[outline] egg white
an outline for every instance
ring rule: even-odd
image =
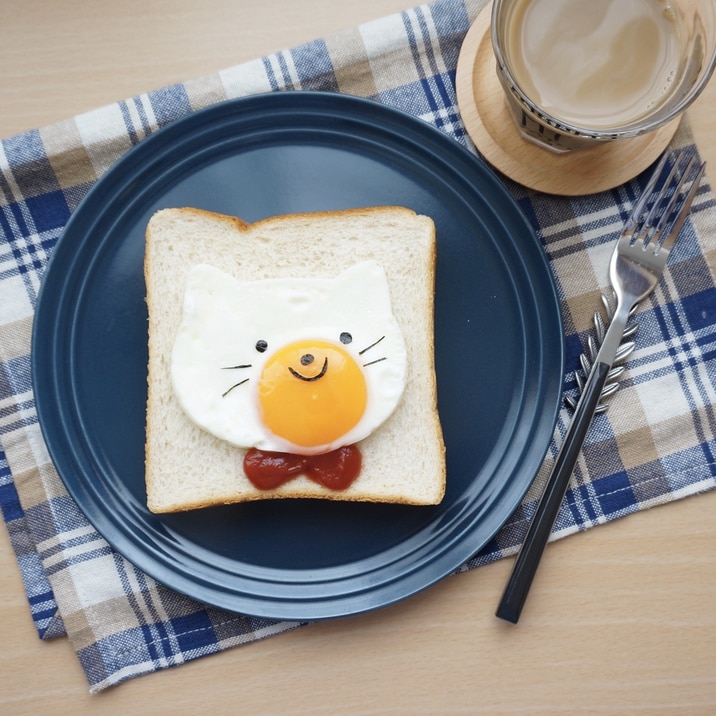
[[[335,278],[289,278],[241,281],[210,265],[200,264],[190,270],[186,284],[182,319],[171,354],[171,375],[175,396],[188,417],[198,426],[219,438],[239,447],[302,454],[322,453],[363,440],[382,424],[396,408],[404,391],[407,371],[407,352],[400,327],[392,312],[387,278],[381,266],[373,261],[365,261],[348,268]],[[293,341],[315,339],[333,342],[352,355],[359,365],[377,361],[362,368],[367,387],[367,404],[362,419],[349,431],[331,443],[309,447],[296,445],[274,434],[262,423],[257,392],[260,374],[266,362],[276,350]],[[347,346],[339,341],[341,332],[349,332],[353,339]],[[262,353],[256,349],[257,341],[265,341],[268,347]]]

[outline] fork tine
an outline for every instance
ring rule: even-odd
[[[643,230],[647,232],[644,241],[644,248],[650,243],[652,238],[662,230],[666,221],[673,210],[674,205],[678,197],[681,185],[683,182],[683,176],[687,175],[693,162],[693,158],[684,173],[679,184],[674,189],[671,195],[671,198],[664,209],[663,202],[669,198],[668,192],[675,178],[678,174],[678,168],[683,156],[683,152],[676,156],[669,172],[661,187],[660,191],[654,200],[652,207],[648,215],[643,224]]]
[[[689,190],[679,206],[677,214],[669,226],[664,229],[667,233],[660,247],[662,250],[670,250],[674,243],[680,231],[687,216],[698,189],[705,170],[705,162],[702,162],[698,168],[697,173],[693,180]],[[682,188],[688,175],[688,171],[692,167],[694,160],[692,159],[682,177],[674,193],[674,197],[669,208],[669,214],[673,210],[676,199],[680,196]],[[657,243],[657,251],[659,247]]]
[[[652,253],[658,254],[661,248],[670,249],[676,238],[688,212],[704,172],[705,163],[700,164],[688,195],[683,196],[682,191],[687,182],[696,161],[693,156],[689,159],[684,170],[680,172],[679,167],[687,153],[683,149],[675,157],[667,176],[659,186],[669,154],[665,153],[652,174],[637,203],[625,227],[631,230],[622,233],[622,239],[631,245],[640,243],[642,250],[651,247]]]
[[[654,188],[660,176],[667,161],[668,157],[667,153],[664,153],[653,172],[647,184],[641,194],[637,202],[633,207],[632,212],[625,225],[625,228],[629,228],[635,224],[638,223],[645,209],[652,194]]]

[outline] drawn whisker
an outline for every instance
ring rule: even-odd
[[[222,394],[222,398],[229,394],[233,389],[245,383],[250,379],[247,378],[233,385],[223,393]]]
[[[222,367],[221,369],[224,370],[228,370],[241,369],[248,368],[252,367],[252,364],[241,364],[239,365]]]
[[[383,357],[376,359],[363,364],[363,368],[383,361],[387,360],[387,357]]]
[[[382,340],[384,340],[385,336],[383,336],[365,348],[359,351],[359,355],[361,355],[372,348],[379,344]]]

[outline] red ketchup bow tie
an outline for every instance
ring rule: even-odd
[[[263,451],[252,447],[246,454],[244,460],[244,471],[249,479],[256,488],[262,490],[274,489],[302,474],[331,490],[344,490],[357,478],[361,468],[362,455],[356,445],[342,446],[334,451],[317,455],[299,455],[290,453]]]

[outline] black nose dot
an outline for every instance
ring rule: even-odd
[[[301,364],[305,366],[310,364],[314,361],[314,356],[311,354],[306,353],[302,356],[300,360],[301,360]]]
[[[340,335],[340,341],[344,344],[348,344],[352,342],[352,335],[348,332],[342,332]]]

